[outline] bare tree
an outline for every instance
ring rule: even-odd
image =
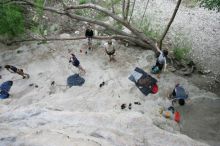
[[[180,5],[182,0],[178,0],[177,4],[171,18],[163,34],[162,35],[162,36],[159,42],[159,48],[161,49],[162,48],[162,44],[165,37],[173,21],[174,20]]]
[[[141,26],[146,13],[147,8],[149,3],[149,0],[148,0],[146,4],[144,12],[142,17],[141,20],[140,26]]]
[[[123,10],[121,11],[124,11],[123,16],[121,17],[109,10],[108,9],[96,4],[92,4],[72,5],[66,5],[64,2],[62,8],[55,8],[44,6],[44,7],[37,5],[33,2],[30,0],[8,0],[8,1],[3,3],[3,4],[10,3],[15,3],[24,6],[28,6],[34,8],[41,8],[45,11],[58,14],[67,16],[72,19],[75,20],[81,21],[88,22],[92,24],[98,25],[105,28],[105,29],[111,31],[114,35],[108,37],[118,39],[129,42],[129,43],[134,44],[146,49],[151,49],[156,50],[154,41],[146,36],[146,35],[131,24],[128,21],[128,14],[129,10],[130,0],[126,1],[124,0],[122,4]],[[82,10],[84,9],[88,9],[96,11],[100,13],[102,13],[109,17],[113,18],[116,22],[127,28],[130,32],[126,32],[122,30],[117,29],[115,26],[104,22],[103,21],[81,15],[76,14],[76,10]],[[51,40],[56,40],[56,38],[47,38]],[[102,38],[106,38],[97,36],[96,38],[98,39]],[[74,38],[71,40],[75,40]]]
[[[115,1],[111,0],[111,1],[112,13],[116,14],[115,13],[114,2]]]
[[[132,18],[135,6],[136,2],[136,0],[134,0],[131,12],[129,20],[129,24]]]
[[[125,20],[128,20],[128,16],[130,7],[130,0],[127,0],[125,11]]]

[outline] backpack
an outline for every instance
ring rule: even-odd
[[[160,72],[160,70],[158,66],[153,66],[151,70],[152,75],[153,74],[156,74]]]

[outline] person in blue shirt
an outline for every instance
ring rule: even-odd
[[[183,106],[184,104],[185,106],[185,100],[188,99],[188,94],[184,88],[179,84],[176,84],[175,88],[173,90],[171,96],[170,94],[170,99],[172,99],[172,104],[173,104],[178,101],[179,105]]]

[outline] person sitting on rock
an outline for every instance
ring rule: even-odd
[[[78,68],[78,69],[84,73],[86,73],[86,71],[81,67],[83,66],[81,66],[79,61],[73,53],[72,52],[71,57],[69,61],[69,63],[72,63],[73,65],[74,66]]]
[[[185,105],[185,100],[188,99],[188,94],[185,89],[181,86],[179,85],[181,84],[176,84],[175,88],[173,89],[172,94],[169,95],[169,98],[172,99],[172,104],[174,104],[177,100],[179,104],[180,105],[182,106]]]
[[[19,69],[11,65],[5,65],[5,67],[8,71],[12,73],[16,73],[22,76],[24,78],[22,79],[29,78],[29,74],[23,72],[23,69]]]
[[[88,40],[88,49],[91,50],[92,46],[92,39],[94,35],[93,30],[92,30],[90,25],[89,25],[86,30],[85,35]]]
[[[161,51],[158,46],[157,44],[155,45],[158,52],[159,52],[159,56],[158,56],[156,61],[156,65],[152,67],[152,73],[157,74],[159,74],[162,70],[163,68],[165,72],[166,70],[166,65],[167,67],[166,60],[168,54],[168,50],[165,50]]]
[[[110,62],[114,60],[116,59],[114,59],[115,49],[113,45],[112,40],[109,40],[108,43],[105,44],[105,51],[108,56],[109,56]]]

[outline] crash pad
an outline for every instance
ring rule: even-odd
[[[7,82],[3,82],[0,86],[0,99],[4,99],[9,97],[9,93],[8,92],[10,91],[12,84],[13,86],[13,81],[5,81]]]
[[[80,74],[76,74],[69,76],[67,79],[67,84],[69,87],[76,86],[82,86],[84,84],[85,80],[85,79],[80,76],[78,75]]]
[[[156,86],[157,80],[143,70],[143,69],[137,67],[133,70],[135,71],[129,76],[129,80],[130,80],[135,83],[135,84],[140,91],[145,95],[147,96],[150,93],[152,93],[152,89],[155,91],[153,92],[154,94],[157,93],[158,89],[158,86],[156,91],[155,87],[156,89]],[[149,82],[148,83],[146,86],[140,85],[138,82],[139,79],[148,79]],[[141,77],[140,75],[141,73]]]

